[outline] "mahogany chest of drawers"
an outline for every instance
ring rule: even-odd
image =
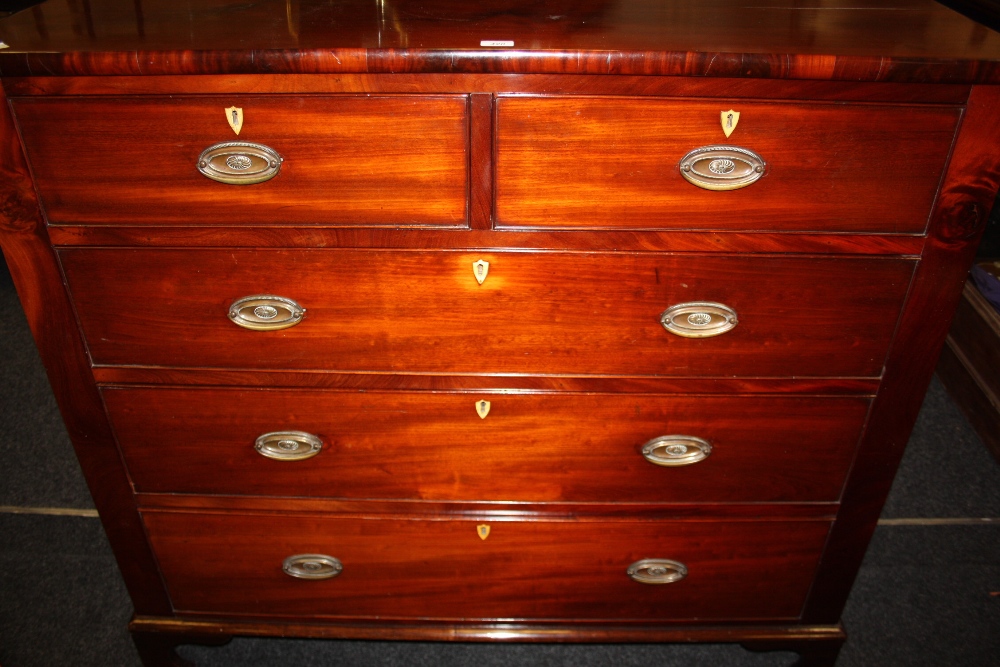
[[[824,2],[751,8],[722,3],[588,2],[296,2],[173,10],[170,2],[114,3],[82,18],[73,3],[49,2],[1,21],[0,239],[69,430],[137,611],[130,630],[147,665],[173,664],[172,646],[242,635],[493,641],[711,641],[797,650],[809,664],[832,664],[845,635],[838,621],[929,379],[1000,178],[1000,36],[926,0],[893,0],[863,8]]]

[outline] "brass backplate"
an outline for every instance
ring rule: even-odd
[[[679,166],[680,174],[687,180],[698,187],[709,190],[734,190],[749,186],[764,176],[767,166],[763,158],[752,150],[735,146],[712,145],[698,148],[691,151],[680,160]]]

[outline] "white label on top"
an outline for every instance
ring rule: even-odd
[[[479,43],[481,47],[514,47],[514,41],[510,40],[483,40]]]

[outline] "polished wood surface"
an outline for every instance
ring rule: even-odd
[[[392,499],[372,499],[362,500],[309,497],[282,498],[242,495],[206,495],[163,493],[137,493],[136,498],[141,510],[163,510],[187,512],[232,513],[264,513],[283,512],[314,515],[434,520],[454,518],[479,521],[534,520],[583,521],[664,521],[687,520],[713,521],[782,520],[833,521],[838,507],[836,502],[774,503],[609,503],[441,501]]]
[[[512,501],[679,502],[837,501],[868,409],[868,401],[860,398],[769,397],[665,397],[656,395],[336,392],[107,388],[102,393],[137,492],[200,493],[357,498]],[[642,445],[655,437],[684,433],[709,441],[713,451],[704,461],[672,469],[650,463],[641,456]],[[300,461],[278,461],[265,458],[252,448],[257,436],[285,430],[306,431],[325,443],[318,456]],[[473,405],[482,399],[492,403],[487,417],[481,420]]]
[[[801,233],[719,232],[623,230],[595,230],[577,231],[555,230],[535,231],[506,229],[501,233],[483,230],[402,227],[387,233],[379,227],[250,227],[135,227],[74,225],[49,227],[49,235],[56,246],[193,247],[317,248],[324,247],[402,249],[441,249],[464,250],[485,248],[584,251],[606,244],[620,251],[699,253],[710,247],[714,252],[743,253],[906,256],[918,258],[924,242],[921,236],[829,233],[819,234]]]
[[[642,254],[390,252],[335,250],[259,251],[67,249],[59,253],[95,365],[140,365],[247,369],[459,373],[724,376],[879,376],[914,266],[912,261],[896,259],[662,255]],[[674,303],[707,301],[724,303],[737,312],[740,323],[730,332],[710,338],[684,338],[668,333],[660,323],[661,314]],[[227,316],[229,305],[240,297],[271,293],[297,301],[307,312],[301,324],[279,331],[250,331],[234,325]],[[471,268],[479,258],[491,263],[488,278],[479,286]]]
[[[854,467],[855,472],[848,481],[842,501],[842,507],[824,555],[804,618],[811,622],[834,622],[845,604],[853,581],[892,483],[892,473],[898,466],[931,378],[979,240],[985,228],[1000,182],[1000,125],[995,122],[995,110],[1000,107],[1000,87],[982,87],[974,90],[931,219],[927,243],[884,370],[883,384],[876,397]],[[912,350],[925,351],[915,356]]]
[[[397,619],[597,619],[648,622],[692,618],[722,620],[795,618],[801,608],[829,523],[822,521],[674,522],[492,521],[487,539],[480,539],[476,520],[441,520],[347,519],[276,514],[201,514],[146,511],[143,516],[175,606],[180,611],[242,616],[263,615]],[[294,554],[326,554],[341,560],[344,572],[332,579],[312,581],[291,578],[280,570],[284,559]],[[685,563],[689,574],[676,584],[650,585],[631,581],[625,572],[632,563],[647,558],[667,558]]]
[[[477,74],[420,73],[412,74],[349,73],[332,76],[321,74],[256,74],[195,76],[178,75],[144,76],[38,76],[5,78],[10,96],[95,95],[246,94],[290,93],[303,94],[359,93],[442,94],[508,93],[618,95],[633,97],[675,97],[822,101],[911,103],[964,105],[972,87],[966,84],[875,83],[851,81],[826,81],[747,78],[665,76],[661,77],[620,75],[594,76],[567,74]]]
[[[122,225],[164,224],[181,225],[229,225],[291,223],[465,225],[468,178],[468,128],[465,97],[370,97],[366,96],[312,97],[230,96],[223,98],[201,97],[166,97],[135,99],[82,99],[18,98],[11,102],[48,221],[53,224]],[[200,154],[212,145],[236,141],[260,143],[274,149],[283,159],[277,177],[252,185],[231,185],[213,181],[196,171]],[[244,124],[238,137],[227,123],[226,108],[243,108]]]
[[[239,72],[352,72],[475,71],[724,76],[899,81],[997,82],[1000,78],[1000,36],[931,0],[884,0],[864,6],[842,0],[777,1],[761,5],[714,0],[692,4],[683,0],[544,0],[493,0],[467,5],[440,0],[354,0],[332,4],[320,0],[254,1],[235,6],[222,0],[180,6],[168,0],[115,0],[95,6],[50,0],[35,11],[22,12],[0,22],[0,38],[12,47],[0,56],[0,75],[63,74],[149,74]],[[481,45],[490,40],[512,43],[513,50]]]
[[[356,373],[297,371],[262,371],[126,366],[99,366],[92,370],[99,385],[149,385],[220,386],[274,388],[288,387],[364,391],[390,390],[437,391],[539,391],[605,393],[636,393],[694,395],[759,394],[794,394],[823,396],[874,395],[880,383],[879,378],[853,377],[820,378],[770,377],[570,376],[537,376],[478,374],[440,376],[417,373]]]
[[[5,259],[70,438],[133,603],[152,614],[168,614],[172,609],[141,525],[131,487],[103,409],[70,299],[60,276],[58,261],[50,243],[2,86],[0,86],[0,241]]]
[[[809,0],[756,6],[729,2],[496,0],[471,5],[434,1],[199,3],[188,8],[160,1],[50,2],[0,21],[0,78],[11,99],[0,105],[0,239],[136,608],[135,637],[146,665],[173,664],[175,643],[239,634],[422,639],[740,642],[752,650],[796,649],[808,664],[831,666],[845,635],[838,621],[923,395],[975,246],[1000,183],[1000,36],[926,0]],[[283,173],[261,186],[223,187],[196,174],[193,161],[206,145],[233,138],[221,110],[235,104],[248,113],[241,139],[282,142]],[[675,147],[745,142],[768,161],[769,173],[744,191],[707,194],[677,178]],[[720,301],[737,309],[739,326],[718,338],[676,339],[659,324],[660,313],[677,301]],[[301,325],[277,332],[246,332],[225,317],[233,299],[270,292],[298,300],[308,309]],[[636,449],[667,427],[705,432],[717,446],[711,458],[688,469],[655,469]],[[310,468],[264,460],[251,447],[260,431],[309,426],[329,441]],[[335,581],[306,583],[283,576],[279,563],[292,552],[329,550],[350,566]],[[624,576],[620,561],[657,556],[687,561],[692,573],[677,585],[645,588]],[[729,107],[746,114],[728,141],[716,123]],[[473,261],[491,263],[485,284],[475,283]],[[473,404],[485,396],[492,413],[480,420]],[[184,172],[163,178],[164,159]],[[483,40],[514,41],[511,47],[480,46]]]
[[[757,103],[750,101],[719,100],[715,102],[579,97],[514,97],[497,99],[497,217],[500,227],[608,228],[920,232],[924,229],[960,115],[959,109]],[[680,162],[693,149],[722,144],[754,151],[767,164],[763,178],[742,189],[722,192],[700,189],[681,177]],[[724,135],[719,112],[732,108],[741,114],[731,136]]]
[[[709,625],[697,623],[677,625],[652,625],[644,626],[589,623],[585,625],[554,622],[541,626],[507,623],[501,621],[442,624],[415,621],[362,625],[327,620],[322,622],[299,621],[285,624],[285,637],[313,637],[330,638],[359,637],[363,639],[382,640],[392,637],[413,640],[487,642],[497,641],[498,635],[515,638],[520,642],[604,642],[614,641],[637,642],[703,642],[722,643],[738,641],[755,642],[787,642],[801,645],[811,642],[842,641],[847,636],[841,626],[823,626],[786,623]],[[199,643],[198,637],[222,635],[269,636],[274,629],[268,623],[250,620],[229,620],[136,616],[129,624],[133,632],[152,632],[181,639],[192,638],[191,643]]]
[[[656,626],[641,627],[591,623],[585,626],[550,623],[543,627],[499,622],[432,623],[398,622],[375,625],[359,625],[334,621],[314,622],[283,623],[283,637],[339,638],[350,637],[371,640],[382,640],[388,638],[429,641],[459,641],[472,642],[495,641],[500,636],[523,642],[600,642],[617,641],[638,642],[721,643],[739,641],[744,648],[754,651],[792,650],[800,654],[799,667],[832,667],[847,635],[841,626],[808,626],[800,624],[755,624]],[[267,637],[274,628],[266,622],[136,616],[128,625],[145,664],[154,667],[176,667],[178,658],[173,649],[183,644],[223,645],[235,635]]]

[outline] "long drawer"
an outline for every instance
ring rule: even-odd
[[[94,363],[256,369],[461,373],[535,373],[703,376],[879,376],[915,263],[902,258],[681,255],[609,253],[533,253],[335,250],[66,249],[59,252]],[[275,295],[293,300],[306,311],[291,328],[261,331],[237,326],[228,316],[246,296]],[[670,308],[707,302],[724,305],[732,314],[731,320],[701,312],[701,306],[677,316],[680,323],[736,324],[718,336],[690,337],[669,332],[662,322]],[[481,285],[473,271],[479,260],[491,263]],[[252,313],[278,310],[251,300]]]
[[[592,394],[521,395],[477,393],[344,392],[176,388],[104,388],[104,399],[137,492],[447,500],[642,502],[837,501],[870,402],[864,398],[802,397],[686,397]]]
[[[465,224],[468,174],[468,125],[465,96],[232,96],[220,97],[83,98],[79,99],[19,98],[12,104],[46,215],[50,223],[100,225],[117,224],[226,225],[263,224],[458,225]],[[277,175],[263,182],[240,184],[217,182],[199,172],[200,159],[212,164],[210,174],[253,180],[273,172],[255,161],[261,156],[246,146],[230,146],[203,158],[206,148],[235,142],[258,144],[273,150]],[[242,128],[238,136],[228,125],[232,108],[243,110]]]
[[[500,97],[497,107],[497,223],[508,227],[839,231],[918,232],[924,230],[961,113],[958,107],[933,107],[640,99],[588,97],[517,97]],[[693,150],[710,146],[733,146],[751,151],[762,160],[760,180],[740,189],[717,192],[696,187],[681,175],[681,160]],[[724,132],[722,113],[730,103],[739,115],[728,138]],[[741,159],[718,165],[719,177],[741,174]]]
[[[798,617],[830,525],[827,521],[542,521],[376,518],[343,518],[273,514],[180,513],[146,510],[144,520],[175,610],[182,613],[398,619],[607,619],[654,622],[678,619],[724,620],[793,619]],[[641,575],[657,577],[657,564],[635,565],[652,559],[663,560],[661,579],[687,573],[672,583],[650,584],[634,580],[627,572],[635,566]],[[295,574],[340,574],[326,579],[304,579],[284,573],[286,565]]]

